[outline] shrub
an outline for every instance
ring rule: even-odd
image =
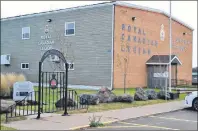
[[[22,74],[19,74],[17,77],[17,81],[19,82],[24,81],[26,81],[26,77]]]
[[[90,127],[94,127],[103,126],[103,123],[101,123],[101,117],[103,116],[99,116],[98,120],[97,121],[97,116],[95,116],[94,113],[92,118],[90,117],[89,116],[90,125],[89,123]]]
[[[26,79],[24,75],[22,74],[11,73],[7,73],[5,74],[1,74],[1,83],[0,88],[1,86],[1,91],[0,96],[10,96],[13,88],[13,85],[14,83],[20,81],[18,82],[22,81],[26,81]]]
[[[7,80],[9,84],[9,87],[12,89],[15,82],[20,82],[18,81],[22,82],[20,81],[26,81],[26,79],[24,75],[22,74],[17,75],[16,73],[7,73],[6,76]]]
[[[9,87],[12,88],[14,83],[17,82],[17,75],[14,73],[6,73],[6,76]]]
[[[0,96],[8,96],[10,93],[10,89],[5,75],[3,74],[1,74],[1,83],[0,87],[1,85],[0,89],[1,87]]]

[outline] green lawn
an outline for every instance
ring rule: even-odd
[[[16,129],[9,127],[7,127],[0,125],[0,130],[16,130]]]
[[[91,105],[89,106],[88,111],[83,110],[77,111],[79,110],[75,111],[69,111],[70,114],[76,113],[91,112],[97,112],[111,110],[120,109],[134,107],[149,105],[161,103],[169,102],[173,101],[184,100],[184,99],[186,95],[187,94],[180,94],[180,95],[179,99],[175,100],[169,100],[169,101],[157,99],[157,100],[140,101],[135,101],[132,103],[122,103],[118,102],[114,103],[101,103],[98,105]],[[57,113],[63,113],[63,111],[59,112]]]
[[[21,117],[16,117],[9,119],[9,122],[13,121],[17,121],[24,120],[27,118],[23,116],[19,116]],[[0,129],[3,130],[16,130],[16,129],[8,127],[1,125],[0,124]],[[5,114],[1,114],[1,123],[5,123],[6,122],[6,118]]]
[[[98,105],[90,105],[88,108],[88,112],[95,112],[108,110],[117,109],[132,107],[142,106],[152,104],[154,104],[166,102],[165,100],[159,100],[160,99],[156,100],[140,101],[135,101],[132,103],[117,103],[119,102],[113,103],[101,103]],[[62,109],[58,109],[55,107],[55,103],[56,101],[53,102],[53,97],[52,93],[56,94],[58,90],[59,92],[60,90],[61,89],[57,89],[53,90],[48,88],[44,88],[43,92],[44,94],[43,98],[44,102],[49,103],[50,101],[50,104],[46,105],[43,106],[43,110],[46,111],[52,110],[57,111],[59,112],[57,113],[62,113]],[[81,94],[85,93],[88,94],[94,94],[98,92],[94,90],[89,90],[75,89],[78,95]],[[112,91],[114,92],[113,93],[117,94],[115,95],[120,95],[124,94],[124,90],[122,89],[116,89]],[[133,97],[135,93],[135,89],[133,88],[128,88],[127,90],[126,88],[126,93],[132,95]],[[31,107],[32,106],[25,106],[24,109],[33,110],[37,111],[37,108],[39,107],[35,106]],[[84,112],[87,110],[72,110],[68,112],[71,113],[75,113]],[[183,100],[185,96],[185,94],[180,94],[180,96],[179,100]],[[161,90],[159,89],[155,89],[156,92],[158,92]],[[38,87],[35,87],[35,91],[38,91]],[[23,109],[23,107],[21,107],[19,108]],[[57,99],[58,98],[54,98],[55,99]],[[50,92],[50,96],[49,94]],[[38,98],[38,95],[37,96]]]
[[[167,102],[164,100],[159,100],[159,99],[157,100],[139,101],[135,101],[132,103],[121,103],[117,102],[115,103],[101,103],[98,105],[90,105],[88,109],[89,110],[84,109],[78,110],[69,110],[68,112],[69,114],[78,113],[93,112],[97,112],[111,110],[127,108],[132,107],[142,106]],[[45,110],[51,109],[49,110],[56,109],[56,108],[53,102],[52,104],[53,97],[52,93],[57,93],[57,90],[49,90],[44,89],[44,97],[44,101],[46,97],[47,102],[51,101],[51,106],[49,107],[48,105],[44,106],[44,110],[47,109]],[[97,91],[91,90],[83,90],[77,89],[74,91],[76,91],[78,95],[83,93],[92,94],[97,93]],[[120,95],[124,94],[124,90],[122,89],[116,89],[112,91],[117,95]],[[132,95],[133,97],[135,93],[135,89],[133,88],[128,88],[126,91],[126,93]],[[17,117],[9,119],[9,121],[13,121],[24,120],[27,118],[25,117]],[[17,108],[22,110],[23,108],[26,110],[28,109],[30,112],[31,106],[22,106],[19,108]],[[180,94],[180,98],[177,100],[184,100],[184,97],[187,95],[185,94]],[[12,130],[14,129],[2,126],[1,125],[2,130]],[[5,122],[5,115],[1,115],[1,122]],[[36,106],[32,106],[32,110],[33,110],[37,111],[38,107]],[[60,111],[56,112],[61,114],[63,113],[62,108]],[[157,92],[161,91],[159,89],[155,89],[156,93]],[[39,90],[37,89],[39,88],[35,87],[35,91]],[[169,102],[174,100],[169,100],[171,101],[166,101]],[[38,98],[38,94],[36,97]],[[51,95],[48,94],[49,92]],[[175,99],[174,101],[176,101]],[[18,105],[17,107],[19,107]],[[47,90],[47,93],[46,92]]]
[[[25,120],[27,118],[23,116],[18,116],[20,117],[14,117],[11,119],[8,120],[10,121],[16,121]],[[6,121],[6,115],[5,114],[1,114],[1,123],[5,123]]]
[[[186,85],[188,86],[184,85],[178,85],[177,88],[198,88],[198,85]]]

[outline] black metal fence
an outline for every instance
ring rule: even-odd
[[[68,90],[68,99],[72,99],[73,100],[73,104],[75,105],[70,105],[70,102],[68,102],[68,104],[67,109],[70,110],[86,109],[88,110],[88,101],[85,99],[80,97],[75,90]]]
[[[34,93],[32,92],[28,93],[27,96],[25,96],[23,100],[18,101],[14,102],[16,103],[8,107],[8,111],[10,112],[6,112],[6,122],[8,122],[8,119],[11,118],[19,117],[23,116],[36,115],[38,112],[38,106],[37,108],[38,103],[37,101],[38,95],[38,91],[34,91],[35,97],[34,99],[32,95]]]
[[[12,112],[6,112],[6,122],[13,118],[26,116],[35,115],[35,117],[37,116],[38,112],[38,106],[39,102],[38,101],[38,97],[39,91],[34,91],[34,93],[35,95],[33,99],[33,92],[31,92],[26,96],[25,96],[23,100],[19,101],[15,101],[17,102],[9,107],[8,106],[8,110]],[[44,96],[41,103],[41,113],[51,113],[55,112],[64,111],[65,106],[64,103],[64,93],[60,90],[63,90],[60,88],[55,89],[57,90],[51,90],[51,96],[49,92],[45,94],[45,92],[43,92],[44,94]],[[66,108],[71,111],[71,110],[86,109],[88,110],[88,103],[82,98],[80,98],[80,97],[75,90],[68,90],[67,101],[68,101],[67,104]],[[84,103],[82,104],[81,102],[83,99]],[[48,91],[49,89],[45,88],[47,89],[43,89]],[[53,95],[53,94],[57,94],[58,95]]]
[[[67,90],[65,88],[65,72],[42,72],[41,75],[41,107],[41,112],[50,113],[56,112],[62,110],[62,108],[55,108],[55,105],[57,101],[65,97]],[[55,87],[54,89],[50,87],[49,82],[52,78],[52,75],[56,75],[56,80],[58,84],[56,89]],[[60,103],[63,104],[65,103]],[[64,101],[63,99],[62,101]]]
[[[192,85],[192,82],[188,80],[182,79],[172,79],[172,86],[175,87],[183,87],[183,86],[187,87]]]
[[[6,122],[8,122],[8,119],[16,117],[33,115],[38,114],[36,118],[40,118],[40,114],[43,113],[51,113],[63,110],[64,114],[62,115],[67,115],[67,110],[84,109],[88,109],[88,102],[82,98],[79,97],[76,91],[72,90],[68,90],[68,81],[67,83],[68,77],[68,64],[63,54],[59,51],[55,49],[51,49],[51,50],[46,51],[39,62],[39,82],[38,89],[33,92],[24,95],[22,95],[26,97],[22,100],[17,102],[9,107],[8,106],[8,110],[12,111],[10,113],[6,113]],[[64,64],[65,68],[66,69],[62,71],[60,70],[55,70],[53,67],[53,72],[47,72],[42,70],[42,65],[45,59],[51,55],[55,55],[60,58],[60,59]],[[61,64],[59,62],[57,66],[60,68]],[[53,65],[55,64],[52,61]],[[83,105],[82,103],[83,100]]]

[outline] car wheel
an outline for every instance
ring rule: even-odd
[[[192,105],[194,110],[198,111],[198,98],[197,98],[193,100],[193,105]]]

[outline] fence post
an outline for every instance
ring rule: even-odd
[[[64,86],[65,89],[65,93],[64,91],[65,95],[65,101],[64,106],[65,104],[64,108],[64,112],[63,116],[67,116],[68,115],[67,108],[67,95],[68,89],[67,88],[68,82],[67,84],[68,74],[68,65],[69,64],[65,63],[66,71],[65,70],[66,75],[65,82],[65,88]]]
[[[6,124],[8,121],[8,113],[6,113]]]
[[[41,101],[41,66],[42,62],[40,60],[39,65],[39,90],[38,94],[39,92],[38,97],[38,114],[37,119],[41,118],[40,117],[40,113],[41,113],[40,109]]]

